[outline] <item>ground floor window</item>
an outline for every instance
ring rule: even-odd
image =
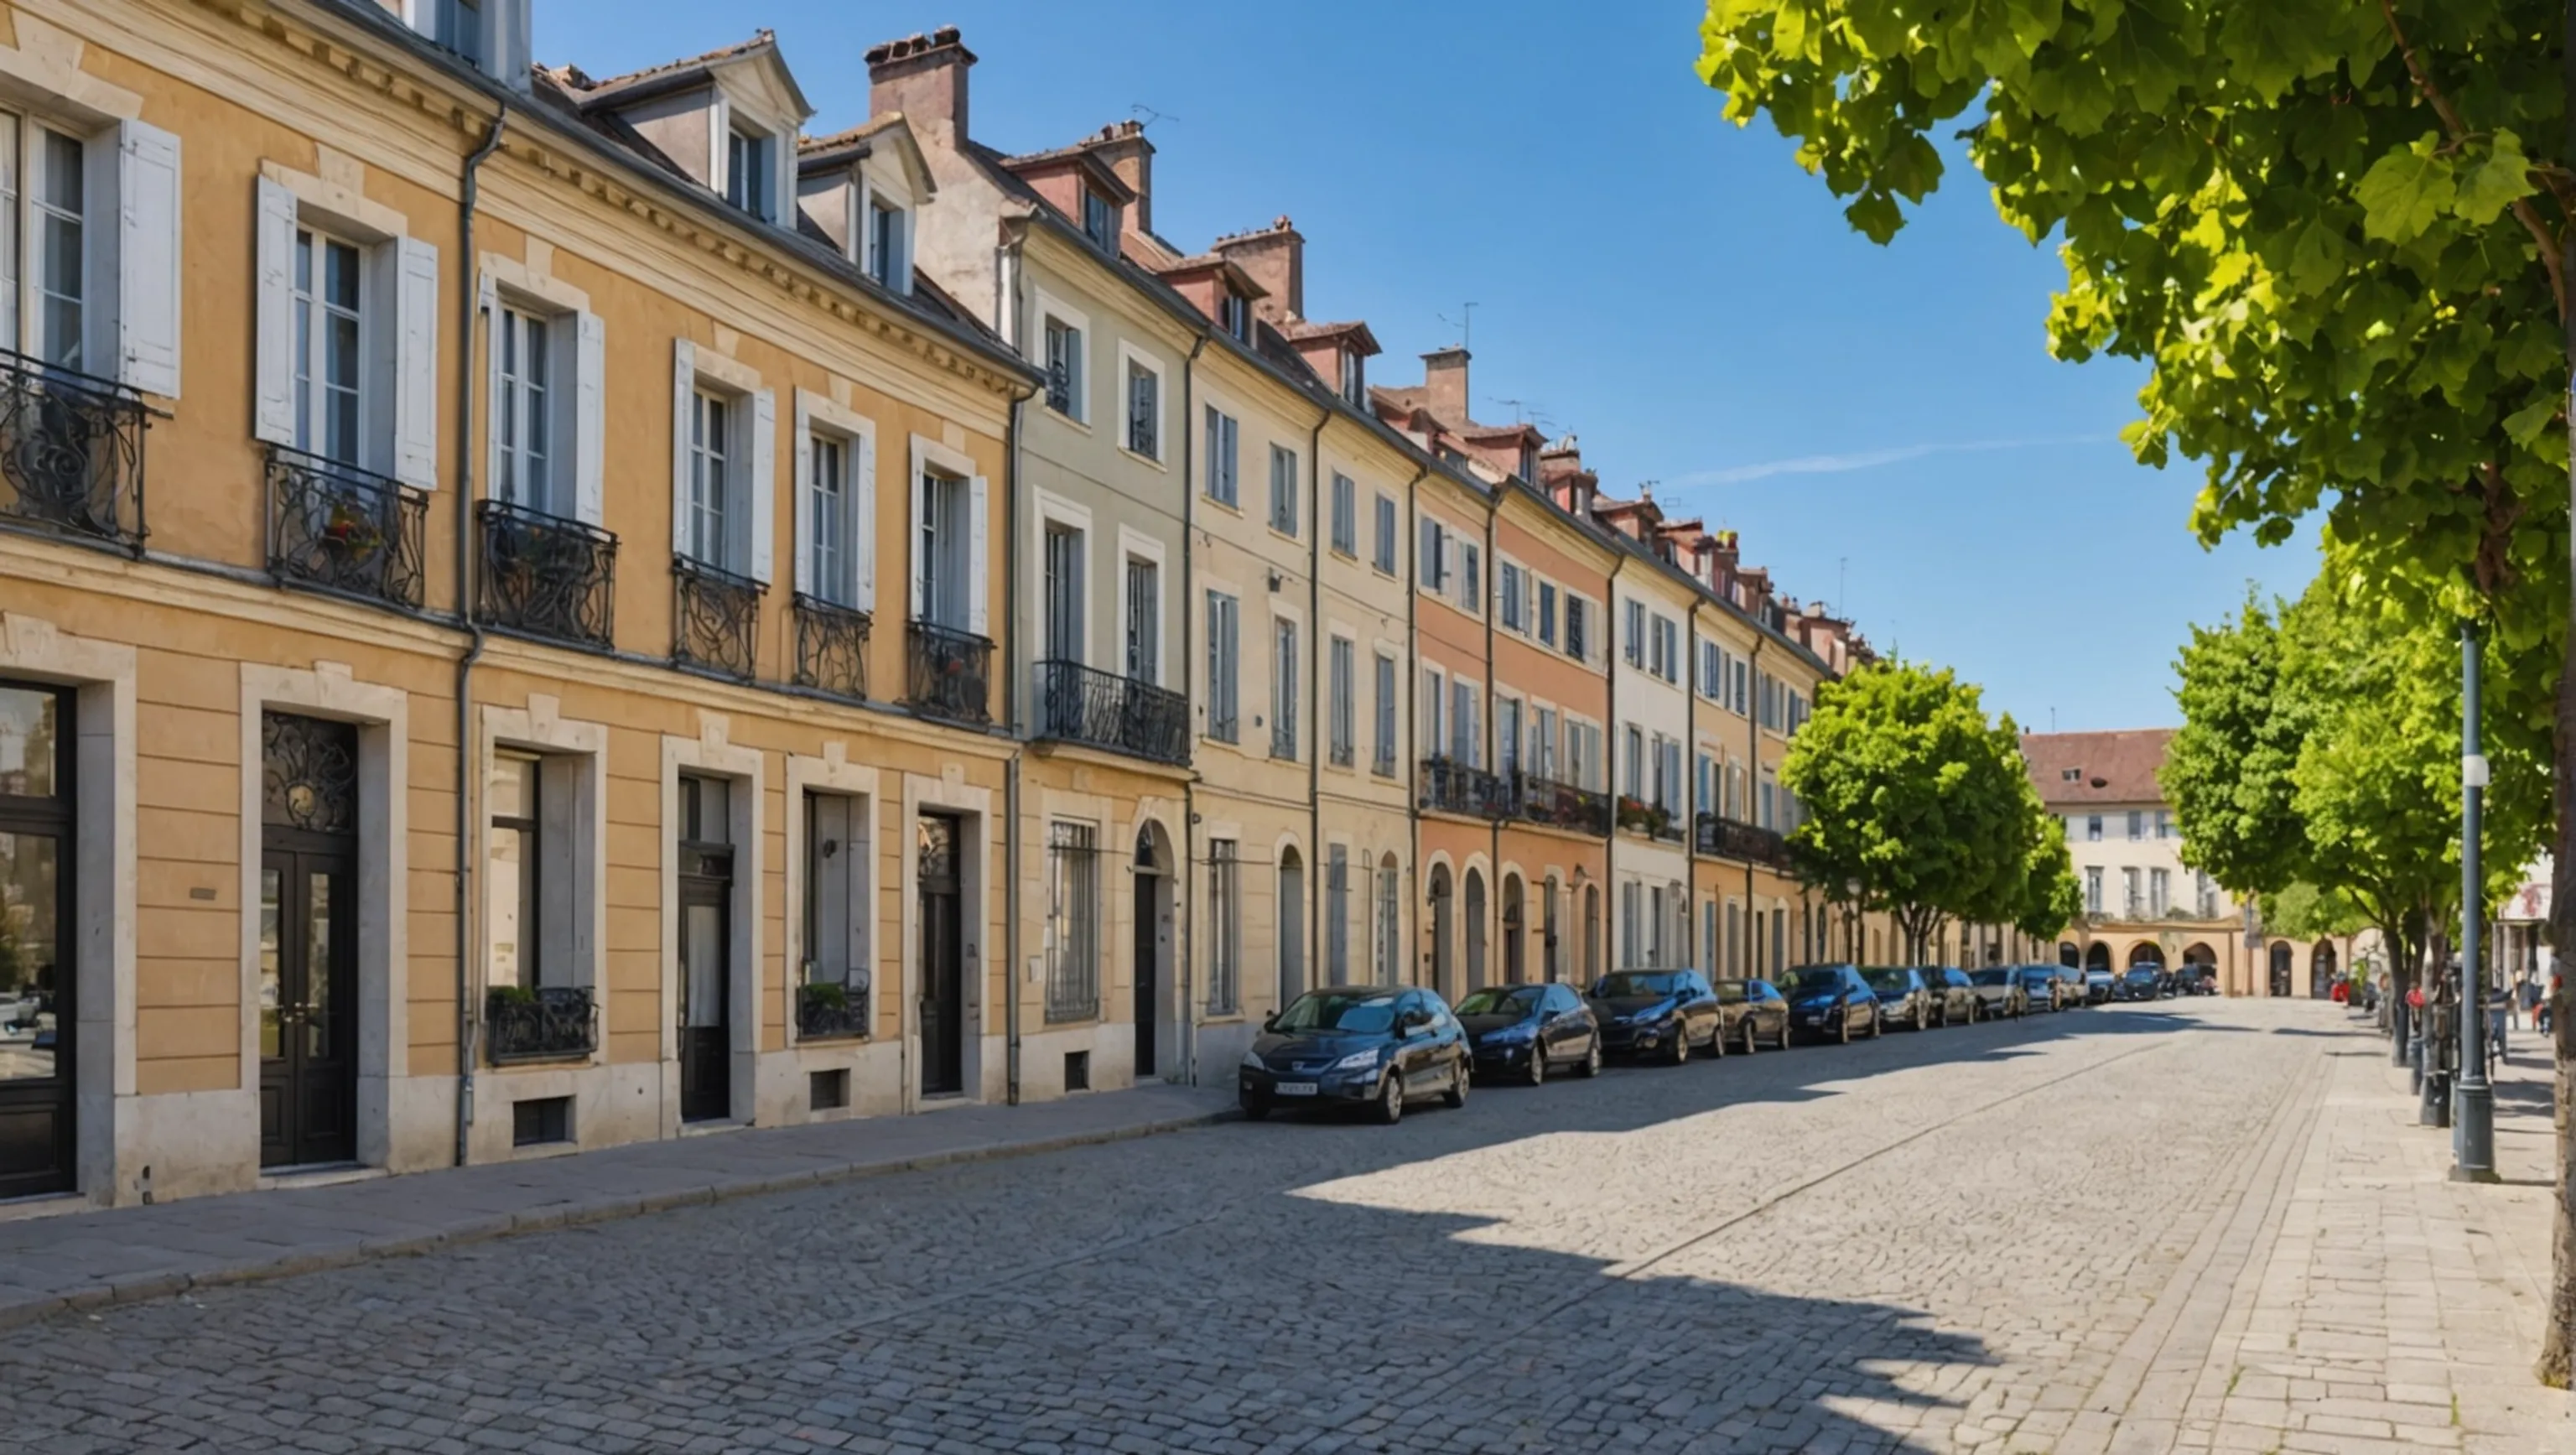
[[[1229,839],[1211,839],[1208,853],[1209,957],[1208,1008],[1214,1014],[1232,1013],[1239,1002],[1240,913],[1237,842]]]
[[[53,686],[0,682],[0,1197],[64,1190],[71,1186],[73,1143],[73,1065],[77,1020],[70,926],[74,855],[72,748],[75,741],[72,693]]]
[[[1049,1020],[1086,1019],[1098,1014],[1098,865],[1095,827],[1089,824],[1059,821],[1051,824],[1048,857],[1049,915],[1046,932],[1046,1013]]]

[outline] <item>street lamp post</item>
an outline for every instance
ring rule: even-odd
[[[2483,914],[2481,866],[2483,793],[2489,776],[2480,738],[2481,656],[2474,623],[2463,625],[2463,780],[2462,901],[2460,1023],[2460,1073],[2455,1084],[2453,1115],[2455,1163],[2451,1176],[2454,1181],[2495,1181],[2492,1089],[2486,1077],[2484,997],[2481,992],[2480,935]]]

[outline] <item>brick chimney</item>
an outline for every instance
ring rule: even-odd
[[[1090,149],[1136,194],[1128,210],[1128,223],[1135,231],[1152,232],[1151,193],[1151,168],[1155,148],[1145,136],[1143,124],[1133,119],[1111,124],[1090,145]]]
[[[960,31],[952,26],[874,46],[865,53],[871,84],[870,108],[872,116],[900,110],[913,126],[952,148],[962,146],[968,135],[968,71],[978,58],[963,46]]]
[[[1470,354],[1464,347],[1453,347],[1422,354],[1425,367],[1426,407],[1452,429],[1463,426],[1470,418],[1468,411],[1468,377]]]
[[[1303,239],[1288,216],[1282,215],[1268,228],[1217,238],[1212,249],[1240,267],[1266,294],[1254,302],[1256,314],[1275,325],[1288,318],[1303,318]]]

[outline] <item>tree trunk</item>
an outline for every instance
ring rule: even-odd
[[[2544,1318],[2544,1345],[2535,1371],[2540,1381],[2554,1388],[2569,1388],[2576,1363],[2576,1024],[2576,1007],[2563,989],[2553,998],[2555,1170],[2552,1283]],[[2556,959],[2576,944],[2576,609],[2571,609],[2555,705],[2553,757],[2556,818],[2550,940],[2563,987],[2566,967]],[[2576,0],[2567,0],[2562,25],[2562,82],[2565,135],[2560,163],[2576,165]],[[2576,311],[2561,303],[2562,342],[2570,372],[2564,413],[2572,444],[2576,444]],[[2576,225],[2560,229],[2560,278],[2576,281]],[[2576,525],[2576,450],[2570,450],[2571,525]],[[2571,564],[2570,593],[2576,593],[2576,564]]]

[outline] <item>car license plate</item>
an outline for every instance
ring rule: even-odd
[[[1310,1097],[1318,1094],[1318,1085],[1310,1082],[1280,1082],[1274,1088],[1274,1093],[1279,1096],[1288,1097]]]

